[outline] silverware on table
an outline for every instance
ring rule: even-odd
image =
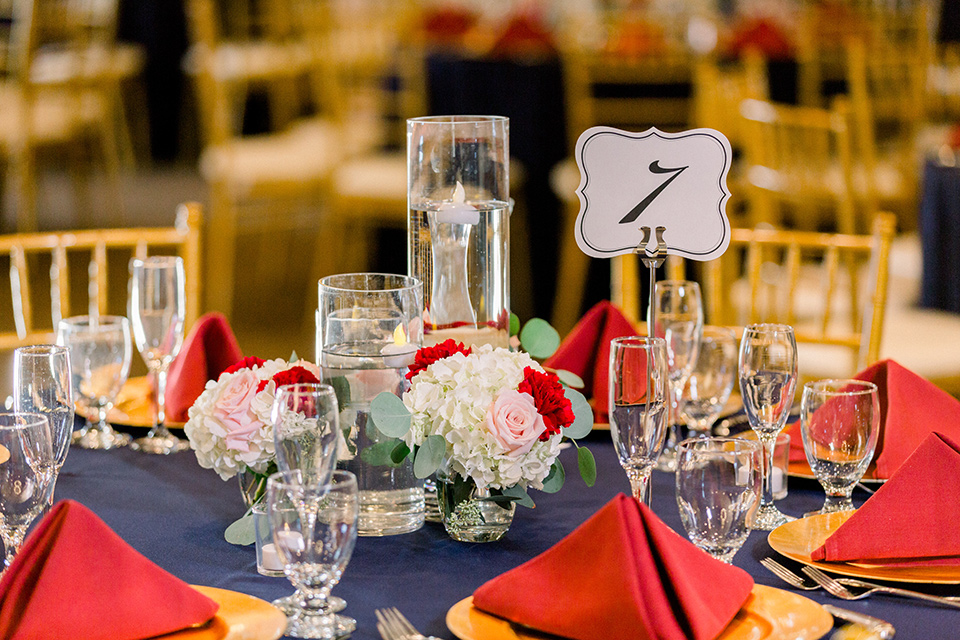
[[[888,640],[894,637],[895,631],[894,626],[885,621],[875,617],[826,604],[822,607],[834,617],[860,626],[883,640]]]
[[[821,587],[817,584],[810,585],[806,583],[806,578],[795,573],[773,559],[768,557],[760,560],[761,564],[775,575],[795,588],[803,590],[815,590]]]
[[[396,607],[389,607],[391,608],[376,609],[375,614],[378,621],[377,628],[383,640],[442,640],[433,636],[424,636],[418,632]]]
[[[815,567],[808,566],[801,569],[804,573],[813,579],[832,595],[839,598],[849,600],[858,600],[869,596],[875,593],[884,593],[913,598],[944,605],[960,608],[960,598],[937,596],[899,588],[885,586],[854,579],[844,578],[834,579]],[[862,590],[858,592],[851,591],[851,588]]]

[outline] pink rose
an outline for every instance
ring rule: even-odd
[[[505,449],[509,456],[514,458],[527,454],[546,428],[543,418],[538,412],[532,396],[515,390],[505,390],[498,394],[488,411],[486,416],[487,428],[501,446]]]
[[[237,374],[223,390],[213,407],[213,416],[222,423],[226,431],[226,446],[245,453],[249,451],[250,439],[262,426],[251,409],[251,403],[256,395],[260,379],[252,370],[243,370]]]

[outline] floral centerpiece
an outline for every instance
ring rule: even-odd
[[[515,503],[533,507],[528,488],[551,492],[561,489],[566,474],[558,457],[562,440],[583,437],[592,429],[594,415],[581,393],[563,385],[555,373],[545,371],[528,353],[489,346],[468,348],[449,339],[439,345],[419,349],[407,375],[411,387],[400,398],[390,393],[379,394],[372,404],[372,416],[379,431],[397,440],[385,446],[386,463],[398,463],[408,456],[413,456],[415,474],[422,479],[436,473],[441,516],[448,531],[456,540],[485,541],[501,538],[512,519]],[[578,465],[584,481],[591,486],[596,478],[595,462],[589,450],[578,446]]]
[[[277,388],[285,384],[306,383],[320,383],[321,372],[315,364],[294,357],[288,362],[282,359],[264,360],[254,357],[247,357],[228,368],[215,380],[208,381],[203,392],[189,409],[184,431],[201,467],[215,470],[224,481],[239,475],[245,502],[249,508],[264,497],[267,477],[276,470],[273,429],[271,413]],[[236,544],[253,544],[253,524],[249,512],[226,531],[227,540]]]

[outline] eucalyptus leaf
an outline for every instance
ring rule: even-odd
[[[299,361],[299,357],[294,349],[291,354],[289,361],[289,363],[295,363],[295,362]]]
[[[504,508],[509,508],[511,504],[522,499],[516,496],[505,495],[502,493],[495,493],[491,492],[491,496],[480,499],[483,501],[492,502]]]
[[[254,517],[252,513],[248,513],[228,526],[224,533],[224,538],[228,543],[241,546],[248,546],[255,543],[255,528]]]
[[[400,398],[391,392],[381,392],[372,400],[370,415],[379,431],[385,435],[394,438],[400,438],[408,432],[411,426],[411,414]]]
[[[556,458],[549,473],[543,483],[542,491],[546,493],[556,493],[562,488],[565,482],[565,470],[559,458]]]
[[[401,464],[406,457],[410,454],[410,449],[406,443],[401,441],[392,449],[390,456],[392,461],[397,465]]]
[[[520,331],[520,319],[516,314],[511,312],[510,317],[509,331],[509,335],[512,336],[517,335]]]
[[[533,318],[526,323],[520,333],[520,339],[521,347],[534,358],[544,359],[553,354],[560,345],[560,337],[558,332],[545,320],[538,318]]]
[[[338,404],[338,406],[341,410],[345,408],[349,405],[351,398],[349,380],[344,376],[337,376],[325,381],[334,388]]]
[[[366,447],[360,451],[360,458],[364,461],[374,466],[383,466],[396,467],[400,465],[392,459],[392,454],[394,450],[402,441],[395,439],[388,439]]]
[[[535,503],[530,497],[526,490],[518,485],[506,488],[501,491],[504,496],[513,497],[517,499],[517,504],[530,508],[535,508]]]
[[[554,372],[563,384],[569,387],[578,389],[583,388],[585,384],[582,378],[576,374],[570,371],[562,369],[556,369]]]
[[[583,394],[571,388],[567,387],[565,390],[565,395],[570,402],[575,418],[574,422],[569,426],[563,430],[563,435],[572,439],[582,438],[591,432],[594,422],[594,418],[592,409]]]
[[[414,472],[416,477],[420,479],[425,479],[438,470],[442,463],[446,450],[446,441],[443,436],[437,435],[431,435],[424,440],[417,450],[414,462]]]
[[[578,447],[578,466],[581,477],[588,487],[592,487],[596,483],[597,471],[596,462],[594,456],[590,450],[585,447]]]

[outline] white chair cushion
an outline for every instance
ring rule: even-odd
[[[400,152],[368,155],[352,158],[338,165],[333,174],[332,185],[337,194],[344,197],[405,201],[407,196],[407,167],[405,154]]]

